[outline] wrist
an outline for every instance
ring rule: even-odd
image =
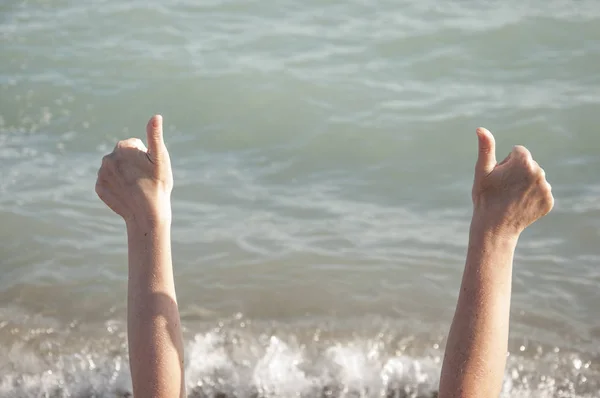
[[[505,245],[516,246],[521,233],[519,229],[506,223],[498,222],[494,218],[482,213],[474,212],[470,228],[470,238],[471,240],[475,239],[479,241],[500,243]]]
[[[160,210],[148,212],[142,212],[135,214],[133,214],[129,217],[125,219],[126,227],[128,232],[146,231],[164,228],[170,228],[172,218],[170,206],[168,206]]]
[[[161,217],[139,217],[126,222],[127,234],[129,265],[129,277],[134,279],[156,277],[158,272],[164,271],[167,267],[171,267],[170,249],[171,245],[171,222],[169,218]]]

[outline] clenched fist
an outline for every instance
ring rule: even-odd
[[[524,147],[516,145],[510,154],[501,162],[497,165],[495,153],[495,141],[493,135],[487,130],[480,127],[477,131],[479,146],[479,154],[475,169],[475,175],[472,196],[474,207],[474,219],[486,229],[490,229],[504,233],[518,235],[528,226],[551,211],[554,203],[550,185],[546,180],[544,171],[532,157],[531,153]]]
[[[113,151],[102,159],[102,164],[99,170],[95,190],[98,195],[106,205],[123,218],[127,224],[134,223],[139,225],[150,226],[162,222],[170,222],[171,214],[170,197],[173,185],[173,179],[169,154],[163,140],[162,117],[158,115],[151,118],[146,127],[148,149],[137,137],[118,142]]]

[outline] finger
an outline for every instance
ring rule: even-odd
[[[162,121],[162,115],[154,115],[149,121],[146,128],[147,134],[148,151],[151,160],[159,160],[161,157],[165,147],[164,143]]]
[[[129,139],[121,141],[117,144],[117,148],[121,149],[124,148],[134,148],[139,149],[143,151],[147,151],[147,149],[143,142],[138,138],[129,138]]]
[[[112,174],[107,172],[103,172],[98,175],[95,188],[97,194],[100,189],[108,192],[119,188],[115,185],[117,182]]]
[[[516,158],[525,160],[529,163],[533,163],[533,159],[531,154],[529,150],[523,146],[519,145],[517,145],[513,148],[512,153]]]
[[[120,208],[120,203],[110,190],[108,189],[99,181],[96,185],[95,190],[99,198],[114,212],[120,215],[121,213],[119,212]]]
[[[141,150],[139,151],[147,152],[147,149],[143,142],[138,138],[130,138],[128,139],[119,141],[116,145],[115,148],[114,152],[116,152],[121,149],[129,149],[133,148]]]
[[[95,191],[99,198],[103,200],[109,195],[108,182],[108,180],[104,178],[100,177],[99,177],[96,182],[95,187]]]
[[[518,145],[513,148],[513,157],[518,164],[525,169],[530,177],[536,177],[541,176],[541,168],[537,162],[533,158],[531,153],[528,149],[520,145]]]
[[[479,128],[476,130],[478,138],[478,158],[476,164],[476,169],[475,173],[477,178],[485,177],[490,174],[496,165],[495,146],[495,140],[491,132],[484,128]]]
[[[141,140],[137,138],[133,138],[132,140],[131,138],[131,146],[134,148],[136,148],[143,152],[147,152],[148,150],[144,144]]]
[[[553,195],[550,195],[549,201],[548,212],[546,213],[549,213],[554,208],[555,204],[555,200]]]
[[[98,176],[103,175],[111,175],[114,173],[115,167],[114,152],[109,154],[108,154],[103,157],[102,160],[100,168],[98,170]]]
[[[549,190],[548,194],[540,201],[542,209],[542,216],[546,215],[554,208],[555,200],[553,196]]]

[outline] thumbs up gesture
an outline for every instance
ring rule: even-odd
[[[515,146],[510,154],[500,163],[496,162],[494,137],[489,131],[483,128],[478,128],[477,133],[479,144],[479,152],[476,164],[472,197],[474,205],[474,216],[479,224],[483,224],[487,228],[505,233],[518,235],[528,226],[551,211],[554,203],[550,185],[546,180],[544,171],[532,157],[531,153],[524,146]]]
[[[116,213],[123,217],[127,224],[134,222],[139,225],[148,226],[158,223],[171,221],[170,197],[173,185],[173,179],[169,155],[163,139],[162,116],[156,115],[151,118],[146,127],[148,149],[140,139],[132,138],[118,142],[113,151],[102,159],[102,164],[99,170],[95,190],[102,201]]]

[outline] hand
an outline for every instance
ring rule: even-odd
[[[102,201],[129,224],[133,222],[146,225],[165,221],[170,222],[171,218],[170,196],[173,185],[173,179],[169,154],[163,140],[162,117],[157,115],[150,119],[146,127],[148,148],[137,137],[118,142],[112,153],[104,156],[98,175],[95,190]]]
[[[510,154],[500,164],[496,164],[494,137],[489,131],[480,127],[477,131],[479,146],[479,154],[475,169],[475,176],[472,194],[474,206],[474,220],[488,228],[517,236],[528,226],[551,211],[554,204],[554,199],[551,193],[551,186],[546,180],[544,170],[533,160],[530,152],[524,146],[515,146]]]

